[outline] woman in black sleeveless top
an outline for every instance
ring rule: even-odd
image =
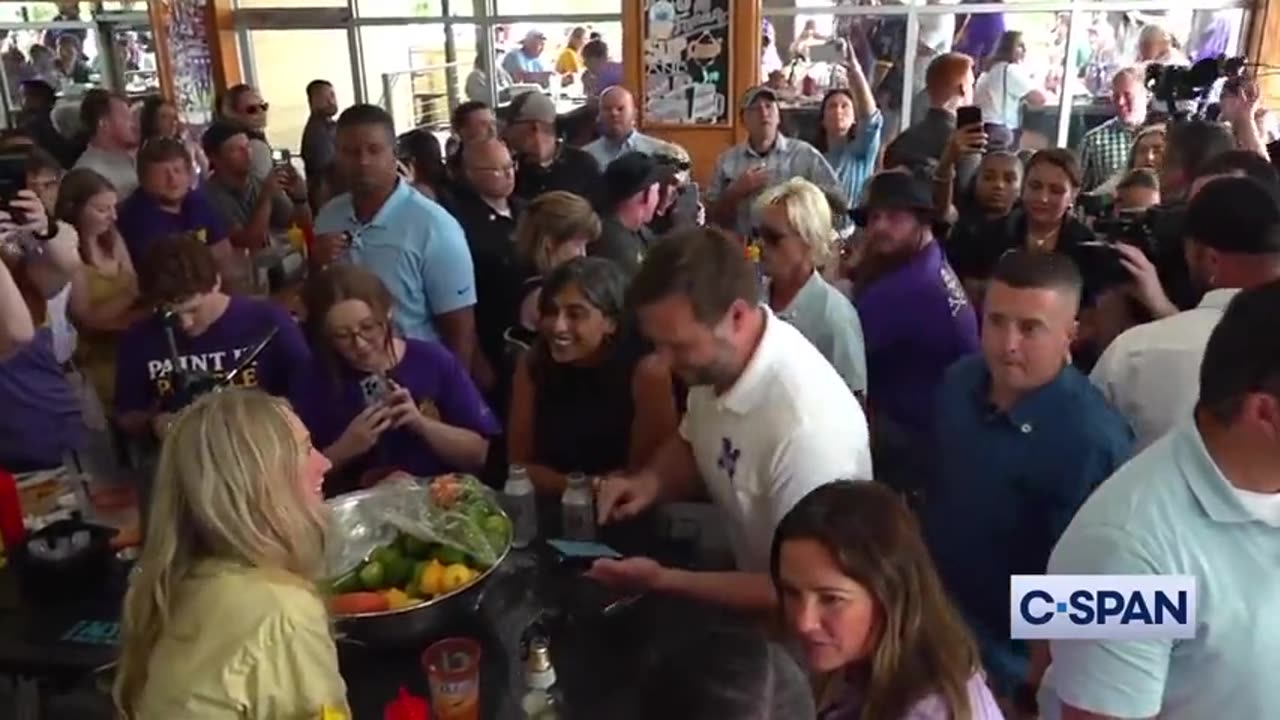
[[[576,258],[556,268],[544,280],[539,301],[540,331],[531,351],[521,357],[516,371],[508,435],[510,463],[526,466],[539,494],[558,494],[564,490],[567,474],[574,472],[596,475],[639,469],[676,427],[677,419],[669,370],[657,355],[648,354],[625,328],[623,304],[625,281],[621,271],[610,261],[599,258]]]

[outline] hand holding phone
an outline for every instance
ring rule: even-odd
[[[979,107],[970,105],[957,108],[956,113],[956,128],[963,128],[975,125],[981,125],[983,121],[982,111]]]

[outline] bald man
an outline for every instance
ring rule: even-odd
[[[602,170],[615,159],[624,153],[636,151],[651,155],[657,154],[668,144],[636,131],[637,108],[634,98],[626,88],[614,85],[602,94],[599,101],[599,125],[603,135],[582,148],[595,159]]]
[[[494,410],[502,414],[499,389],[491,370],[503,364],[503,333],[514,321],[513,314],[519,303],[518,292],[523,279],[522,266],[517,257],[514,240],[515,229],[523,207],[519,198],[513,196],[515,184],[515,164],[508,148],[501,140],[490,138],[464,144],[461,156],[461,187],[453,204],[453,212],[466,234],[475,270],[477,301],[475,310],[478,342],[487,367],[479,366],[472,369],[477,380]]]

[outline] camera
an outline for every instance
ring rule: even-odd
[[[1207,116],[1209,108],[1206,101],[1213,87],[1219,79],[1239,82],[1248,61],[1243,57],[1233,57],[1217,56],[1202,59],[1190,66],[1155,64],[1147,65],[1145,83],[1153,98],[1168,105],[1173,116],[1180,119]],[[1177,109],[1178,103],[1192,101],[1198,103],[1194,112]]]
[[[1154,253],[1157,229],[1161,226],[1160,207],[1154,207],[1146,210],[1136,211],[1120,211],[1110,216],[1097,217],[1094,222],[1092,228],[1096,234],[1110,240],[1124,242],[1142,249],[1148,256]]]

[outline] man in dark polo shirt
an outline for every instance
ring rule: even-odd
[[[269,233],[282,233],[294,224],[302,225],[310,222],[311,215],[307,200],[305,182],[288,163],[274,166],[263,181],[251,175],[250,139],[240,126],[219,122],[210,126],[202,136],[202,147],[211,163],[213,172],[203,189],[212,205],[230,231],[232,242],[236,247],[256,248],[268,245]]]
[[[956,127],[956,108],[971,102],[973,87],[973,60],[967,56],[956,53],[946,53],[933,59],[927,67],[925,95],[928,101],[928,108],[922,118],[901,132],[885,150],[884,168],[904,166],[917,170],[938,163]],[[966,166],[960,171],[972,173],[972,169]]]
[[[211,247],[223,277],[235,277],[237,269],[227,226],[202,191],[191,189],[192,160],[183,143],[171,138],[156,138],[143,145],[137,155],[137,172],[140,183],[138,190],[121,203],[118,210],[117,227],[136,263],[143,264],[152,245],[179,235],[193,235]]]
[[[516,322],[524,273],[518,258],[514,238],[517,222],[524,207],[524,201],[513,195],[515,180],[515,164],[506,145],[496,137],[464,143],[461,156],[462,180],[454,202],[453,213],[465,232],[474,264],[477,296],[476,313],[477,340],[490,369],[503,367],[505,330]],[[482,370],[475,373],[478,384],[493,386],[492,372],[488,378]]]
[[[529,92],[517,97],[508,108],[509,116],[506,132],[506,140],[516,155],[518,165],[515,182],[515,194],[528,201],[545,192],[556,190],[568,191],[586,197],[592,197],[600,177],[600,169],[594,158],[586,152],[560,143],[556,134],[556,108],[548,96],[539,92]]]
[[[1082,278],[1073,261],[1065,255],[1014,250],[1000,258],[985,298],[980,353],[963,358],[948,369],[938,393],[935,420],[937,472],[923,502],[922,518],[926,539],[948,593],[966,618],[978,641],[987,678],[997,695],[1012,699],[1030,678],[1030,652],[1026,643],[1009,639],[1009,579],[1012,574],[1044,574],[1053,546],[1090,493],[1131,456],[1134,437],[1127,422],[1068,360],[1082,291]]]
[[[589,255],[611,259],[630,277],[637,272],[651,238],[647,225],[654,218],[661,196],[660,187],[675,174],[672,168],[659,162],[643,152],[633,151],[619,156],[606,167],[597,199],[597,210],[602,219],[602,233],[598,240],[589,246]]]

